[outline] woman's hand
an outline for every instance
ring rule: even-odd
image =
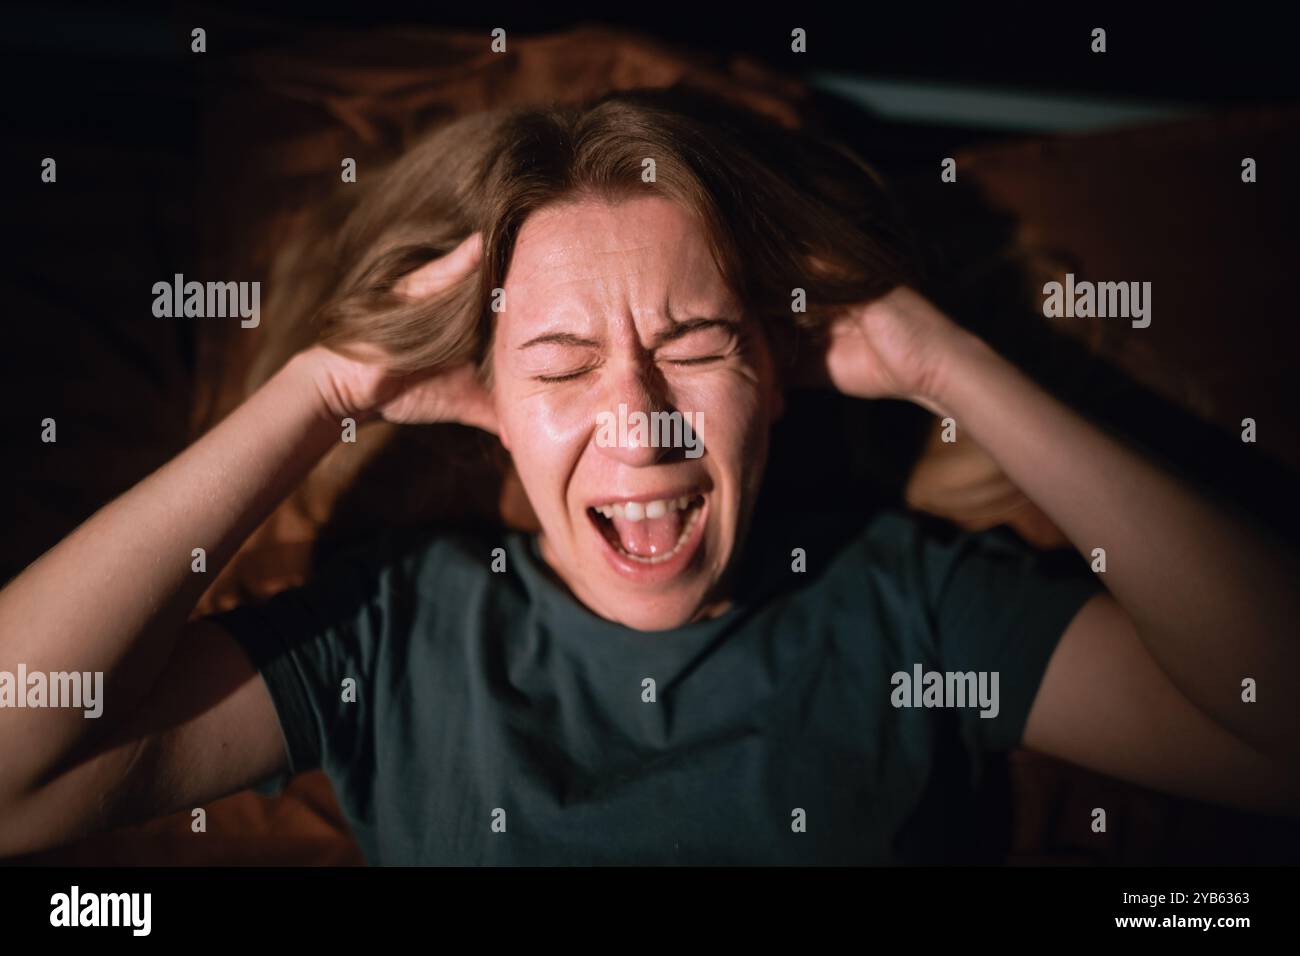
[[[335,419],[350,416],[362,421],[377,418],[400,424],[421,424],[452,422],[471,425],[495,433],[497,427],[494,407],[489,391],[483,386],[471,364],[435,372],[397,373],[388,366],[386,353],[372,345],[353,346],[351,357],[320,345],[297,356],[319,392],[328,415]],[[451,252],[404,277],[395,288],[399,294],[421,299],[447,289],[476,267],[481,256],[481,235],[475,232]]]
[[[364,357],[355,359],[318,345],[295,359],[305,363],[324,404],[327,413],[333,420],[351,416],[359,421],[378,419],[400,424],[460,423],[474,426],[495,433],[497,428],[495,411],[490,394],[479,380],[476,369],[470,363],[433,373],[397,373],[386,367],[383,353],[375,348],[355,349]]]
[[[963,343],[974,338],[912,288],[899,287],[874,301],[847,310],[827,331],[824,351],[818,354],[814,379],[856,398],[894,398],[912,401],[940,413],[939,402],[947,357]]]

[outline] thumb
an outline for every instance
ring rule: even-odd
[[[478,265],[482,255],[482,234],[474,231],[448,254],[434,259],[401,278],[394,287],[397,294],[416,299],[425,298],[450,287],[462,278]]]

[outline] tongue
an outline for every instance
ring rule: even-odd
[[[655,557],[671,551],[677,542],[684,524],[685,514],[677,509],[671,509],[661,518],[633,521],[617,516],[610,519],[623,549],[639,557]]]

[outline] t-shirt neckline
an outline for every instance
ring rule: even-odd
[[[510,549],[524,584],[538,609],[555,629],[556,639],[580,641],[586,649],[594,643],[598,646],[651,652],[706,643],[744,617],[749,607],[742,594],[734,595],[730,607],[715,617],[664,630],[642,631],[602,617],[584,604],[553,578],[550,568],[541,552],[539,534],[532,532],[515,531],[509,534]]]

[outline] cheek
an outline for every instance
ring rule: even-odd
[[[762,384],[753,374],[727,371],[714,376],[701,377],[689,382],[678,382],[674,390],[674,405],[684,413],[695,413],[702,417],[699,429],[705,445],[713,456],[721,461],[731,461],[749,454],[756,440],[765,435],[770,423],[769,402]]]
[[[591,404],[590,392],[579,388],[568,388],[526,391],[516,396],[508,414],[526,424],[529,440],[558,449],[567,449],[585,442],[594,423],[596,413]]]
[[[499,361],[494,367],[494,383],[493,397],[503,442],[512,453],[522,452],[525,447],[549,444],[563,449],[580,438],[581,434],[595,419],[595,412],[589,407],[590,389],[553,388],[507,372]]]
[[[507,385],[497,391],[497,411],[502,438],[514,461],[516,468],[538,511],[550,510],[557,489],[562,490],[589,438],[594,415],[576,395],[568,398],[555,392],[540,393],[527,387],[520,388]]]

